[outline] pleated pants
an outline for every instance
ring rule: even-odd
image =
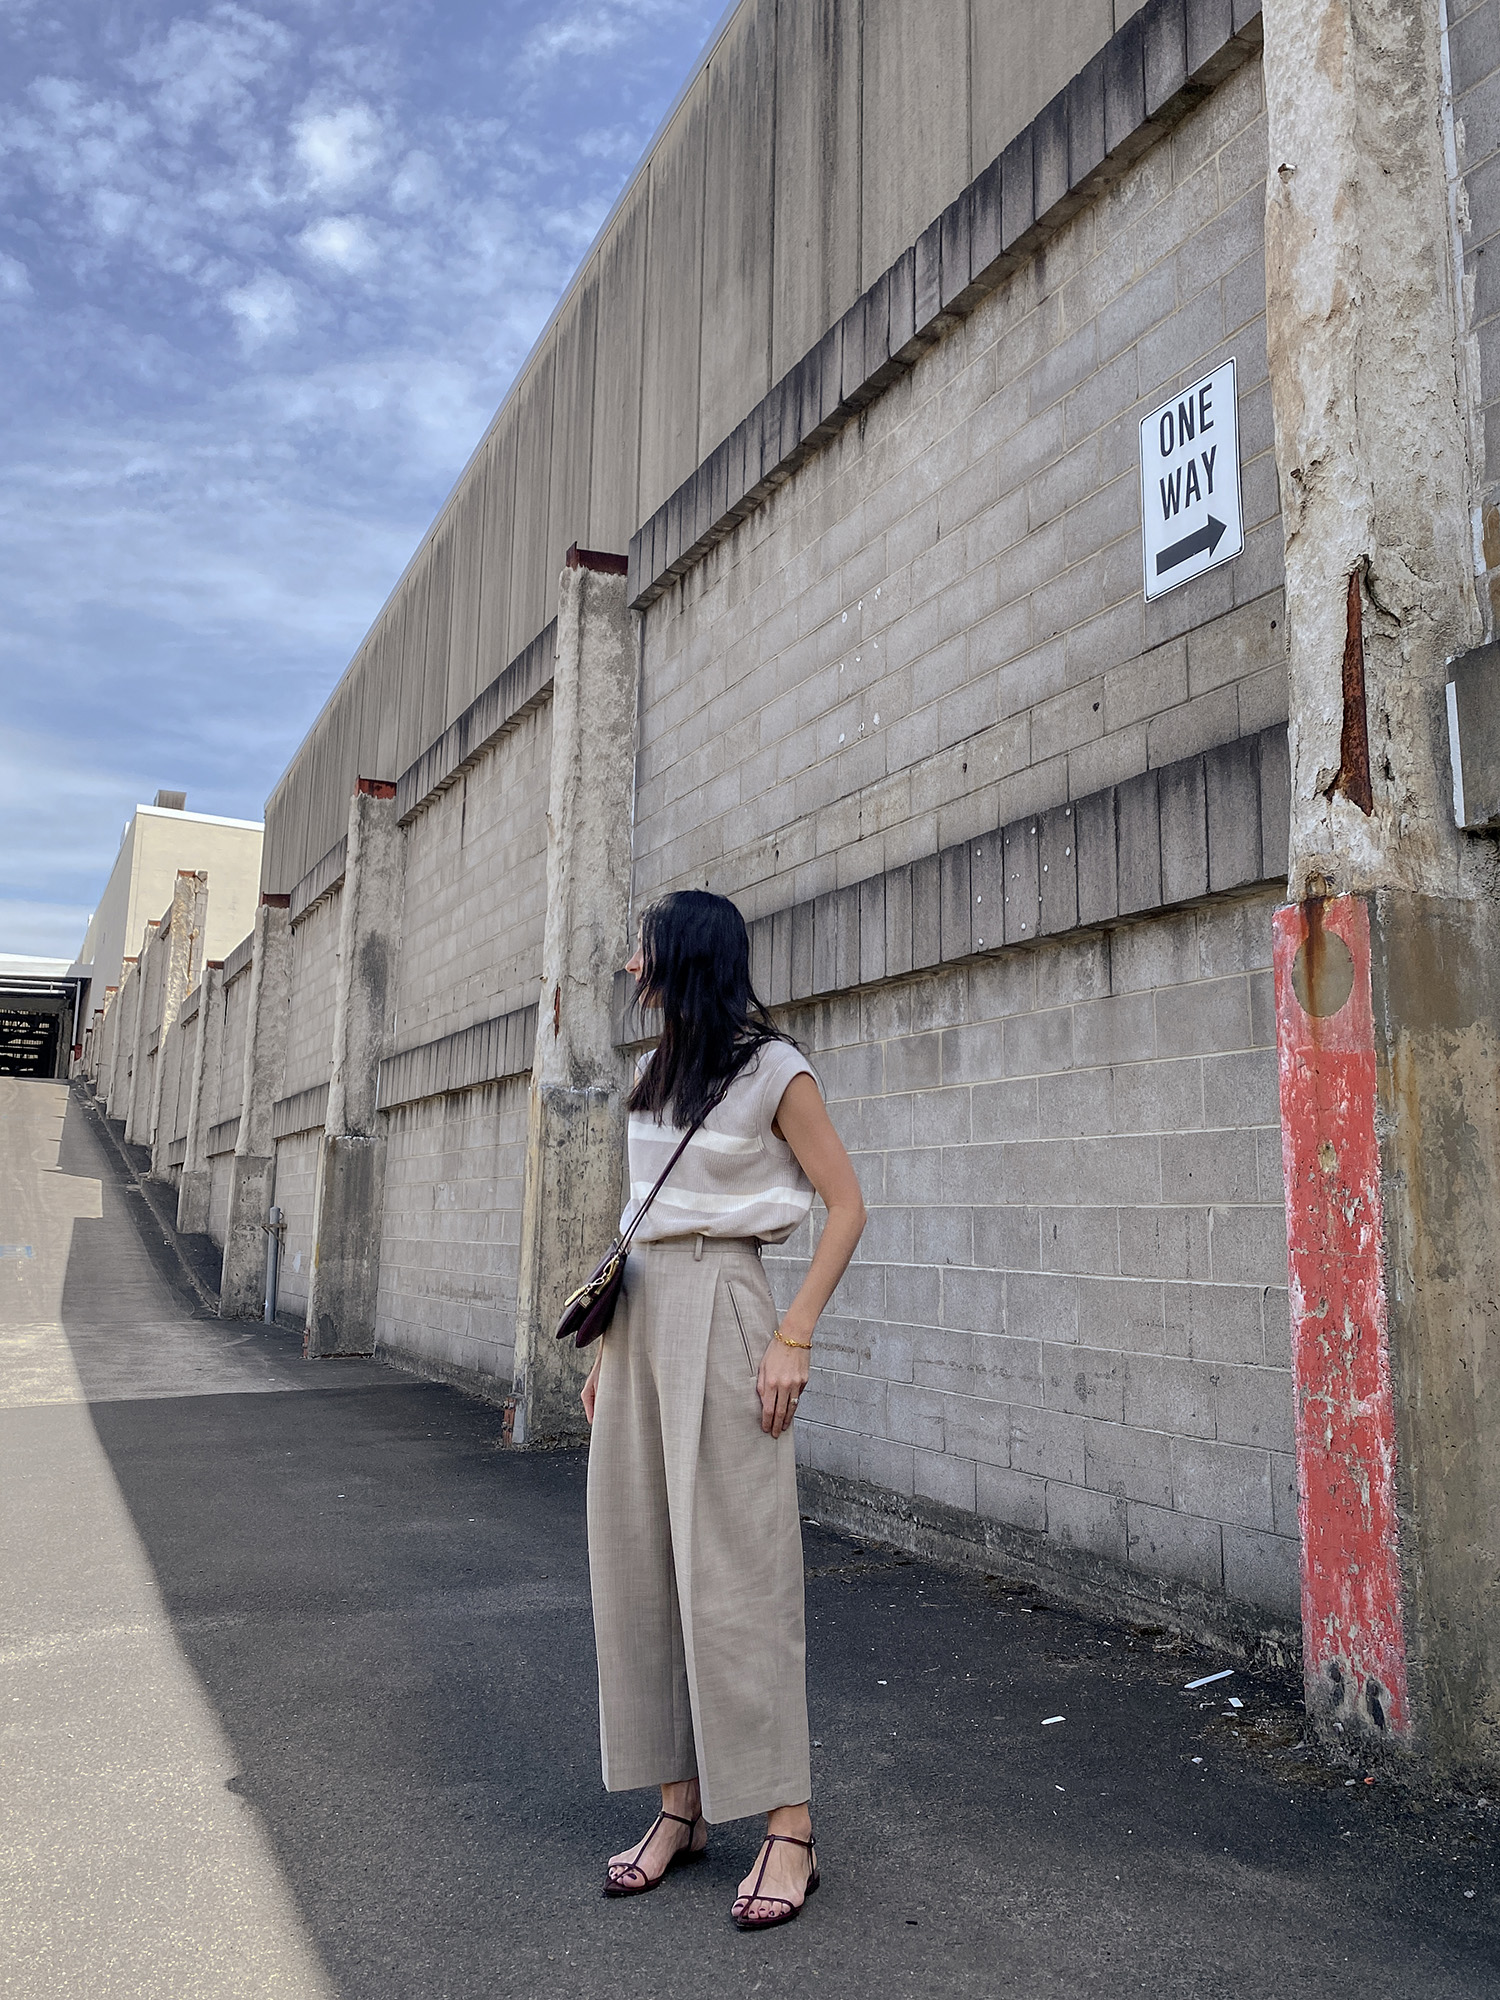
[[[612,1792],[699,1777],[704,1817],[719,1822],[806,1801],[811,1791],[806,1695],[803,1567],[792,1430],[775,1439],[762,1430],[755,1374],[778,1317],[753,1241],[685,1238],[631,1250],[622,1297],[604,1344],[589,1459],[587,1512],[605,1786]]]

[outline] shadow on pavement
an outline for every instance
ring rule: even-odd
[[[810,1673],[824,1889],[798,1924],[757,1938],[732,1931],[726,1909],[757,1842],[750,1825],[714,1829],[709,1862],[634,1902],[599,1897],[603,1857],[644,1831],[654,1808],[643,1795],[608,1798],[599,1783],[583,1508],[585,1456],[504,1450],[498,1410],[368,1365],[301,1364],[284,1333],[204,1322],[138,1273],[107,1202],[105,1220],[76,1227],[64,1313],[102,1441],[159,1580],[177,1635],[236,1750],[234,1788],[261,1816],[337,1992],[365,1998],[756,1994],[1059,1996],[1297,1994],[1457,2000],[1497,1994],[1495,1820],[1471,1808],[1418,1808],[1388,1787],[1353,1784],[1300,1752],[1288,1689],[1244,1675],[1189,1696],[1182,1685],[1216,1663],[1035,1606],[1028,1597],[808,1529]],[[170,1393],[138,1349],[168,1336],[244,1380],[216,1380],[212,1393]],[[124,1274],[125,1305],[106,1312],[110,1263]],[[1247,1705],[1226,1714],[1225,1685]]]

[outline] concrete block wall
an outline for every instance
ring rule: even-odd
[[[120,1091],[125,1059],[125,1037],[123,1031],[127,1007],[132,1003],[126,996],[131,984],[131,967],[123,970],[121,986],[106,1017],[100,1073],[100,1093],[111,1116],[118,1116],[114,1107]]]
[[[181,1012],[161,1040],[162,1088],[156,1139],[163,1156],[176,1141],[185,1137],[192,1079],[192,1059],[197,1023],[198,1000],[195,994],[188,997]],[[180,1160],[165,1159],[164,1163],[174,1185],[180,1176]]]
[[[125,1117],[128,1106],[141,994],[140,961],[139,957],[124,964],[119,990],[106,1017],[105,1047],[101,1061],[99,1087],[109,1117],[119,1120]]]
[[[209,1107],[204,1126],[209,1131],[226,1121],[237,1120],[241,1113],[246,1026],[250,992],[249,959],[240,949],[225,962],[226,978],[214,1000],[223,1011],[220,1066],[204,1079],[204,1089],[209,1095]],[[210,1154],[207,1164],[210,1178],[209,1234],[222,1247],[228,1220],[228,1207],[233,1154],[231,1149]]]
[[[529,1070],[524,1074],[398,1104],[386,1114],[385,1204],[376,1333],[378,1349],[405,1366],[509,1393],[512,1378]],[[536,701],[406,827],[405,909],[393,1041],[393,1074],[402,1051],[437,1043],[474,1025],[536,1005],[546,901],[546,818],[551,752],[551,704]]]
[[[209,1236],[222,1250],[229,1218],[229,1200],[233,1155],[231,1150],[210,1156],[207,1165],[210,1177]]]
[[[330,1073],[337,970],[340,894],[336,891],[315,904],[293,930],[287,1041],[281,1100],[326,1084]],[[292,1316],[305,1311],[309,1294],[320,1126],[279,1137],[275,1143],[274,1203],[281,1208],[285,1232],[279,1269],[278,1311]]]
[[[821,992],[786,1015],[818,1063],[871,1204],[870,1231],[825,1323],[801,1428],[805,1473],[972,1529],[1033,1537],[1038,1550],[1240,1609],[1282,1634],[1295,1614],[1296,1555],[1279,1140],[1269,1001],[1269,915],[1284,854],[1285,620],[1266,376],[1262,228],[1266,139],[1259,64],[1240,50],[1236,69],[897,377],[645,610],[634,898],[700,881],[735,896],[768,947],[781,997]],[[404,830],[404,907],[380,1102],[386,1149],[375,1342],[398,1363],[502,1395],[512,1387],[531,1046],[545,916],[551,647],[539,639],[477,700],[468,670],[440,698],[431,663],[399,647],[407,748],[390,815]],[[1148,608],[1141,601],[1136,425],[1154,403],[1232,353],[1238,363],[1248,549],[1236,562]],[[307,1305],[321,1106],[329,1072],[341,897],[331,835],[288,887],[292,964],[273,1194],[285,1214],[282,1313]],[[249,978],[229,976],[215,1123],[238,1114]],[[976,911],[1025,904],[1053,937],[1000,950]],[[1083,907],[1086,815],[1111,884]],[[358,708],[360,773],[381,770],[376,709]],[[807,1232],[768,1264],[784,1297],[811,1249]],[[224,1229],[228,1154],[215,1157],[211,1217]],[[674,141],[709,154],[721,139],[690,119]],[[904,102],[898,61],[880,69],[891,104]]]
[[[226,978],[221,990],[219,1003],[224,1009],[220,1065],[213,1083],[212,1113],[209,1122],[215,1123],[238,1116],[240,1112],[250,987],[248,962],[236,976],[230,977],[234,962],[226,960]]]
[[[126,1125],[124,1135],[128,1143],[143,1146],[150,1144],[149,1122],[154,1078],[154,1048],[159,1032],[168,951],[155,922],[148,927],[135,970],[135,1010],[130,1026],[127,1081],[122,1116]]]
[[[385,1206],[377,1320],[377,1352],[424,1373],[492,1385],[500,1395],[509,1392],[512,1379],[529,1077],[520,1077],[399,1107],[386,1117]]]
[[[551,706],[547,701],[523,716],[482,757],[407,824],[405,909],[393,1042],[398,1051],[536,1001],[546,896],[546,813],[551,747]]]
[[[636,853],[638,896],[697,882],[736,896],[750,916],[858,880],[999,823],[1286,719],[1280,525],[1265,352],[1263,219],[1266,143],[1260,63],[1242,67],[776,492],[646,611]],[[1141,600],[1137,423],[1156,402],[1232,354],[1237,362],[1247,550],[1238,560],[1148,607]]]
[[[288,1036],[282,1093],[285,1097],[327,1082],[330,1070],[339,932],[340,892],[335,892],[314,905],[293,929]]]
[[[1264,892],[997,957],[789,1012],[787,1021],[814,1061],[863,1186],[871,1218],[857,1257],[820,1327],[813,1376],[799,1415],[799,1454],[810,1469],[1037,1536],[1044,1553],[1077,1554],[1206,1590],[1286,1626],[1298,1615],[1298,1556],[1284,1218],[1270,967],[1271,895]],[[812,1238],[807,1230],[765,1262],[784,1303],[804,1272]]]
[[[861,292],[1104,44],[1130,11],[1125,0],[1075,0],[1040,17],[1033,0],[931,0],[919,12],[851,0],[744,0],[712,44],[515,382],[494,423],[268,804],[263,887],[285,893],[342,833],[347,797],[358,774],[394,778],[501,668],[535,637],[556,606],[556,578],[568,544],[623,551],[637,528],[725,437],[778,374],[811,350]],[[1194,0],[1193,13],[1242,24],[1254,8]]]
[[[107,1099],[109,1081],[112,1071],[117,1024],[116,1015],[118,991],[106,991],[101,1007],[96,1011],[88,1048],[88,1072],[91,1085],[101,1099]]]
[[[275,1202],[282,1210],[284,1233],[279,1267],[278,1314],[294,1317],[305,1312],[309,1294],[318,1154],[321,1129],[301,1132],[275,1142]]]
[[[146,1147],[150,1147],[152,1135],[150,1109],[155,1099],[155,1084],[159,1049],[147,1046],[143,1062],[138,1056],[137,1069],[139,1084],[131,1121],[127,1126],[126,1137],[130,1142]]]

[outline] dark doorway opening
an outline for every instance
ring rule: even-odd
[[[0,1076],[30,1078],[54,1078],[58,1072],[58,1046],[62,1023],[61,1012],[55,1008],[46,1011],[0,1002]]]

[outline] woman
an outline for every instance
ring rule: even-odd
[[[606,1896],[653,1890],[675,1864],[702,1857],[709,1823],[765,1812],[766,1837],[731,1912],[741,1929],[759,1929],[791,1920],[819,1881],[811,1827],[802,1558],[792,1423],[808,1373],[815,1323],[852,1257],[866,1218],[858,1184],[807,1060],[779,1033],[750,986],[747,928],[731,902],[701,890],[672,893],[647,912],[631,970],[644,1002],[662,1010],[663,1034],[630,1095],[628,1226],[686,1130],[703,1120],[636,1231],[620,1305],[581,1395],[593,1431],[588,1480],[588,1520],[605,1784],[612,1791],[659,1784],[662,1810],[641,1842],[608,1862]],[[761,1243],[784,1241],[807,1215],[816,1189],[828,1216],[807,1275],[780,1324],[759,1256]]]

